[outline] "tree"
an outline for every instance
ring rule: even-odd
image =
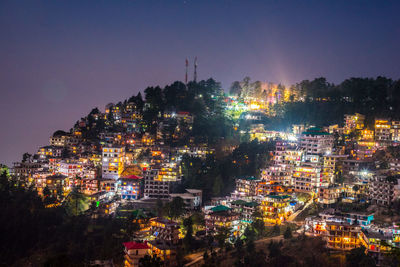
[[[25,162],[29,162],[31,159],[32,155],[26,152],[26,153],[23,154],[22,162],[25,163]]]
[[[142,267],[159,267],[163,266],[163,263],[161,259],[155,255],[151,256],[149,255],[145,255],[144,257],[139,259],[139,266]]]
[[[159,198],[157,198],[156,205],[156,212],[158,217],[162,217],[163,215],[164,206],[162,200]]]
[[[376,266],[375,262],[371,256],[365,254],[366,249],[364,246],[360,246],[362,247],[352,249],[346,256],[346,258],[347,266],[356,267],[371,267]]]
[[[240,85],[240,82],[236,81],[234,82],[233,82],[229,90],[229,93],[232,95],[240,97],[242,89]]]
[[[225,245],[226,240],[229,236],[230,232],[230,229],[225,227],[220,227],[222,228],[219,228],[215,237],[217,241],[220,248],[222,249]]]
[[[240,258],[242,258],[244,255],[243,242],[244,241],[239,238],[238,237],[235,241],[234,246],[236,250],[236,255]]]
[[[192,249],[193,245],[193,221],[191,217],[187,217],[189,218],[184,219],[183,224],[186,229],[186,234],[184,238],[183,239],[183,244],[186,251],[190,251]]]
[[[272,233],[273,232],[275,234],[279,235],[280,233],[280,228],[278,224],[275,224],[273,227]]]
[[[55,199],[54,198],[52,194],[47,185],[46,185],[44,189],[43,190],[42,195],[43,193],[43,201],[45,205],[47,205],[53,203]]]
[[[80,193],[76,187],[74,187],[68,196],[65,204],[65,208],[68,215],[73,216],[77,216],[82,214],[87,210],[89,209],[89,203],[88,199],[84,194]]]
[[[284,234],[284,238],[287,239],[291,239],[292,237],[292,231],[290,227],[288,226],[285,231]]]
[[[215,196],[219,196],[221,192],[223,185],[223,183],[220,175],[219,175],[214,179],[213,190],[213,195]]]
[[[63,186],[60,184],[58,184],[56,188],[57,199],[60,201],[62,201],[64,197],[64,193]]]
[[[258,236],[260,237],[264,236],[265,232],[265,225],[263,221],[264,220],[258,219],[256,219],[256,220],[252,222],[252,226],[255,230],[256,231]]]
[[[256,233],[255,232],[251,227],[247,226],[244,232],[244,236],[246,237],[246,241],[249,241],[250,240],[254,241]]]
[[[180,216],[184,213],[185,209],[185,205],[184,200],[180,197],[174,197],[172,201],[165,206],[165,208],[167,211],[168,216],[172,218],[176,218]]]

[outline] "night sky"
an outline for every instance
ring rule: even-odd
[[[69,130],[77,120],[96,106],[103,110],[105,104],[125,99],[151,85],[165,85],[174,81],[184,79],[184,63],[187,56],[192,64],[194,56],[198,57],[198,76],[202,79],[212,77],[221,82],[225,89],[233,82],[249,75],[253,80],[279,82],[287,84],[322,76],[335,83],[352,76],[365,76],[372,77],[383,75],[396,79],[400,78],[400,30],[399,1],[295,1],[220,1],[216,0],[156,1],[143,0],[115,1],[9,1],[1,0],[0,5],[0,107],[1,114],[0,143],[0,162],[8,164],[21,159],[23,152],[35,153],[39,146],[47,145],[49,136],[57,129]]]

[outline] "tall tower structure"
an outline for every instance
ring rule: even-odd
[[[188,80],[188,60],[186,57],[185,64],[185,68],[186,72],[185,73],[185,84],[187,84]]]
[[[197,57],[196,55],[194,62],[194,82],[198,81],[197,80]]]

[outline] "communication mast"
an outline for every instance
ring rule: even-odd
[[[194,82],[198,81],[197,80],[197,57],[196,55],[194,62]]]
[[[185,70],[186,68],[185,77],[185,84],[187,84],[188,80],[188,60],[186,57],[185,64]]]

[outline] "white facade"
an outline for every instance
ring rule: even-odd
[[[331,134],[312,129],[310,129],[306,132],[303,132],[301,136],[300,147],[307,153],[305,154],[314,155],[326,155],[331,153],[332,151],[333,144],[334,140],[334,138]]]
[[[106,179],[118,179],[123,170],[125,161],[125,148],[123,147],[103,147],[102,154],[102,177]]]

